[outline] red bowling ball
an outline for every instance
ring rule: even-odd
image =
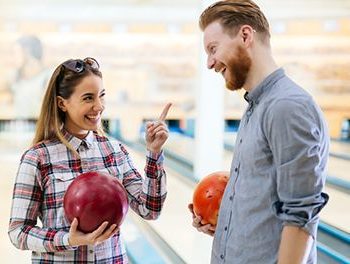
[[[104,221],[108,221],[109,225],[114,224],[121,225],[126,215],[128,208],[128,200],[126,190],[117,178],[111,176],[100,172],[88,172],[80,175],[70,184],[64,196],[64,211],[69,221],[72,222],[75,217],[79,221],[78,229],[86,234],[97,229]]]
[[[229,179],[229,171],[218,171],[210,174],[202,179],[195,188],[193,195],[193,210],[195,214],[202,217],[202,224],[206,224],[210,223],[211,225],[216,226],[217,222],[218,215],[221,202],[227,183]]]

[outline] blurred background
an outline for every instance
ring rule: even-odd
[[[198,26],[198,18],[201,12],[211,1],[187,0],[106,0],[48,1],[0,0],[0,165],[3,171],[0,183],[1,206],[0,227],[0,254],[5,257],[7,263],[30,263],[30,252],[20,252],[10,244],[7,233],[13,183],[21,154],[30,144],[47,82],[56,66],[69,58],[95,57],[100,64],[107,96],[104,123],[107,132],[127,144],[138,167],[142,171],[144,154],[143,129],[145,121],[157,118],[166,103],[172,102],[173,106],[168,116],[168,124],[171,132],[165,152],[168,175],[169,195],[162,215],[158,221],[144,223],[131,213],[123,227],[129,255],[132,263],[209,263],[211,239],[193,230],[187,204],[191,202],[194,186],[203,173],[212,169],[229,170],[236,130],[246,105],[241,92],[232,93],[225,90],[223,81],[203,84],[204,75],[210,74],[203,66],[202,36]],[[296,1],[258,0],[259,4],[269,20],[271,24],[273,53],[277,61],[293,79],[310,93],[321,107],[328,123],[331,137],[331,151],[326,190],[332,196],[329,204],[322,213],[318,241],[319,263],[350,263],[350,212],[349,208],[350,176],[350,0],[322,0]],[[202,118],[208,118],[219,107],[222,111],[214,116],[222,121],[218,129],[223,132],[217,137],[220,141],[220,161],[210,168],[210,161],[197,154],[201,144],[206,144],[210,153],[211,141],[199,137],[202,130],[196,126]],[[206,86],[213,95],[213,99],[200,100],[202,86]],[[221,90],[223,94],[219,99],[214,96]]]

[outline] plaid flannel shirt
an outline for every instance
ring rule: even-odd
[[[144,219],[154,219],[158,217],[166,196],[166,179],[163,167],[163,156],[148,152],[146,160],[145,173],[144,179],[135,168],[125,148],[120,143],[90,132],[86,138],[82,140],[71,135],[63,130],[66,140],[80,153],[80,158],[74,157],[64,144],[57,140],[47,141],[36,145],[24,153],[21,160],[14,187],[10,222],[9,227],[9,236],[13,244],[18,248],[24,250],[32,250],[32,263],[128,263],[125,249],[119,232],[112,237],[97,245],[73,247],[69,245],[68,240],[70,224],[65,216],[63,206],[63,198],[68,186],[79,174],[90,171],[99,171],[108,173],[121,180],[128,193],[130,207]],[[39,218],[42,225],[36,225]]]

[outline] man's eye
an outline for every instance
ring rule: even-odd
[[[92,96],[88,96],[83,98],[85,99],[83,100],[88,101],[93,99],[93,97]]]

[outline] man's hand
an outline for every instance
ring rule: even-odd
[[[157,121],[151,122],[147,122],[146,127],[146,146],[148,150],[154,153],[160,153],[164,144],[168,137],[168,129],[165,123],[165,120],[169,110],[172,104],[168,103],[163,110],[160,116]]]
[[[211,225],[212,224],[204,224],[204,225],[201,223],[202,219],[200,216],[196,216],[193,210],[193,204],[189,204],[188,207],[190,211],[192,214],[192,218],[193,220],[192,225],[200,232],[202,232],[211,236],[214,236],[216,227]]]
[[[106,228],[109,222],[105,222],[100,225],[96,230],[90,233],[84,233],[78,230],[77,229],[78,225],[78,221],[75,217],[71,224],[71,226],[69,232],[69,243],[71,246],[90,245],[94,245],[100,243],[105,240],[109,238],[119,231],[119,229],[115,224],[111,225],[107,230]]]

